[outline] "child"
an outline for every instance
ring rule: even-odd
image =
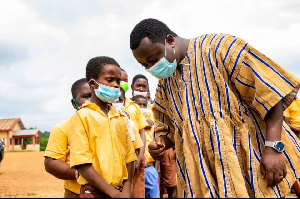
[[[71,169],[69,164],[70,160],[70,148],[69,144],[68,135],[70,129],[72,117],[70,117],[57,125],[51,129],[47,147],[44,154],[45,159],[44,163],[46,171],[56,177],[65,180],[64,186],[65,190],[64,197],[67,198],[78,198],[80,191],[80,186],[77,182],[75,176],[75,169]],[[82,78],[73,83],[71,89],[72,97],[71,103],[74,108],[78,110],[81,105],[87,100],[90,100],[91,96],[91,90],[87,82],[86,78]]]
[[[178,197],[177,196],[177,192],[176,188],[177,184],[176,175],[175,151],[173,148],[169,148],[171,149],[166,150],[161,160],[157,162],[156,168],[159,164],[160,170],[160,183],[161,197],[163,197],[164,190],[167,189],[169,199],[170,198]],[[132,82],[131,89],[132,87],[132,93],[133,95],[138,92],[142,94],[144,96],[149,99],[150,97],[149,85],[147,77],[141,74],[137,74],[139,75],[134,76]],[[147,122],[152,126],[154,123],[154,116],[151,120],[147,118]],[[148,111],[147,109],[145,110],[149,112],[150,113],[152,113],[153,104],[149,105]]]
[[[121,70],[119,65],[113,58],[102,56],[90,59],[86,67],[86,77],[92,91],[92,95],[91,100],[83,104],[81,109],[73,117],[71,129],[69,136],[70,140],[71,154],[70,166],[76,168],[80,174],[78,177],[77,182],[81,184],[80,197],[130,197],[130,191],[132,182],[133,170],[133,164],[136,159],[133,146],[131,142],[126,123],[125,117],[108,104],[117,101],[120,95],[120,90]]]
[[[153,119],[154,121],[153,115],[151,111],[147,106],[147,98],[141,95],[137,95],[132,98],[133,101],[140,106],[142,112],[145,117],[146,118],[149,125],[145,128],[146,139],[145,160],[145,197],[148,198],[158,198],[160,197],[160,193],[158,185],[158,173],[154,166],[155,161],[151,156],[148,149],[148,144],[153,141],[154,128],[153,123],[154,125]]]
[[[144,160],[145,144],[146,140],[144,128],[149,125],[148,124],[139,107],[139,106],[134,103],[134,102],[127,98],[125,98],[125,105],[124,110],[129,114],[130,118],[135,124],[135,125],[138,129],[139,134],[142,141],[143,146],[139,146],[139,148],[137,151],[138,160],[137,160],[135,168],[135,172],[133,180],[133,185],[134,193],[133,197],[137,197],[140,198],[145,196],[145,192],[144,188],[145,186],[144,171]],[[127,73],[124,69],[122,72],[122,77],[127,77]],[[123,79],[120,80],[124,81]],[[126,73],[126,75],[123,74]],[[137,147],[136,145],[135,148]]]
[[[134,150],[135,148],[136,150],[136,146],[140,146],[138,148],[143,145],[137,130],[134,123],[130,118],[129,114],[124,111],[125,99],[125,91],[121,86],[120,89],[121,94],[118,101],[117,101],[113,103],[112,102],[112,106],[116,109],[122,114],[124,115],[127,123],[127,125],[131,140],[133,142]]]

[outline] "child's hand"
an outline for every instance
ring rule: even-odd
[[[154,121],[150,119],[148,119],[146,120],[150,128],[154,125]]]
[[[130,194],[126,193],[127,192],[123,192],[117,191],[117,192],[114,196],[113,198],[130,198]]]

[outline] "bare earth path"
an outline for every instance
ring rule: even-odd
[[[5,152],[4,158],[1,164],[0,171],[0,197],[25,198],[23,197],[36,198],[62,198],[64,193],[63,184],[63,180],[60,180],[47,173],[44,168],[44,158],[43,156],[44,152]],[[288,194],[285,198],[296,198],[295,194]]]
[[[0,171],[0,197],[39,197],[63,197],[64,192],[63,185],[63,181],[56,178],[46,172],[44,168],[44,158],[43,156],[44,152],[5,152],[4,158],[1,164]]]

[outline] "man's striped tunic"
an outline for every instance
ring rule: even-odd
[[[276,63],[258,51],[241,39],[230,35],[222,34],[208,34],[190,40],[189,47],[185,57],[180,64],[180,68],[171,77],[159,81],[155,96],[154,113],[156,120],[155,136],[167,135],[175,144],[177,158],[178,190],[179,197],[281,197],[288,193],[292,185],[300,175],[300,170],[296,169],[300,164],[300,144],[285,122],[282,127],[282,140],[285,145],[284,155],[286,159],[287,175],[279,185],[272,188],[267,188],[267,182],[262,177],[260,171],[260,159],[264,151],[264,144],[266,136],[266,127],[264,119],[268,111],[282,99],[285,109],[291,102],[299,88],[299,79],[294,76]]]

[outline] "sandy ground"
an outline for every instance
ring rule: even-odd
[[[63,180],[60,180],[47,173],[44,168],[44,158],[43,156],[44,152],[5,152],[4,158],[1,164],[0,171],[0,197],[4,197],[23,198],[27,197],[32,198],[52,198],[54,197],[59,198],[63,197],[64,192],[63,185]],[[292,194],[288,194],[285,198],[296,198],[296,195]]]
[[[46,172],[44,168],[44,158],[43,156],[44,152],[5,152],[4,158],[1,164],[0,171],[0,197],[28,197],[32,198],[41,197],[63,197],[64,192],[63,185],[63,181],[56,178]]]

